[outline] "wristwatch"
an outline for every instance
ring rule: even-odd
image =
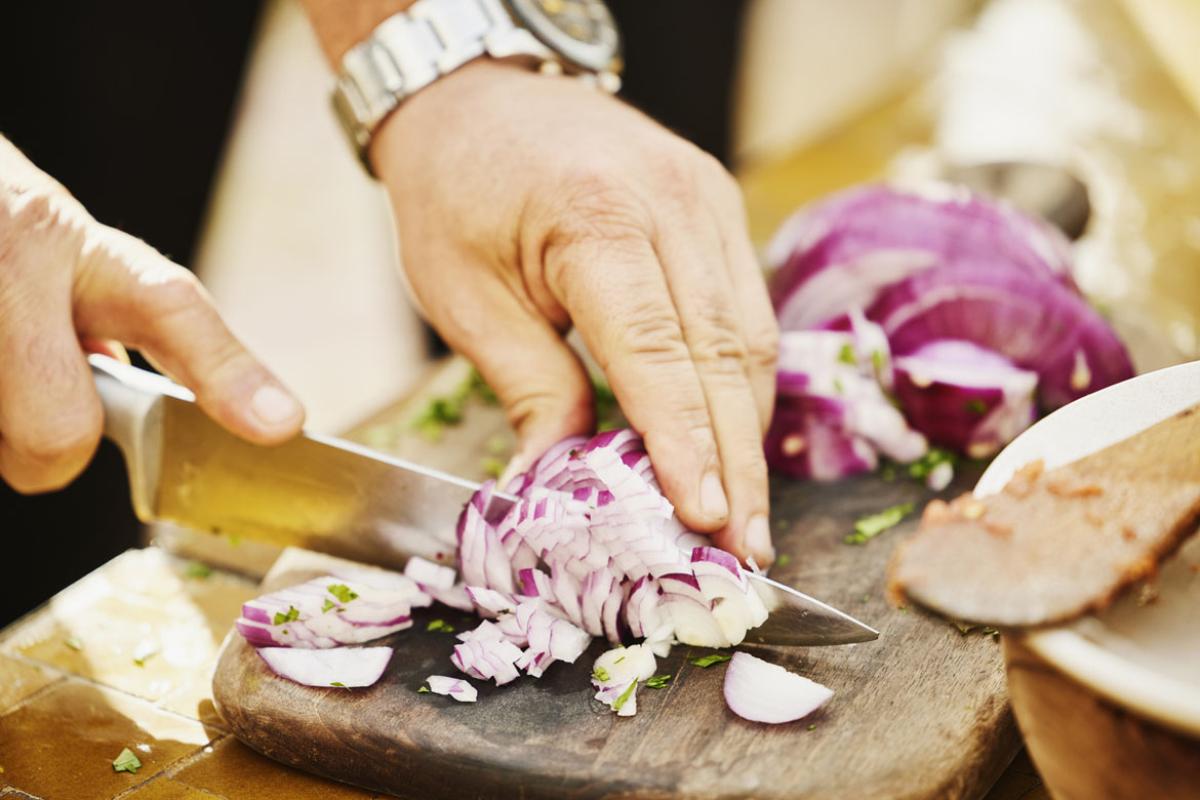
[[[578,75],[613,93],[619,88],[620,50],[618,30],[603,0],[419,0],[409,8],[386,19],[367,38],[344,54],[333,98],[334,109],[364,165],[371,169],[365,155],[373,134],[386,117],[415,92],[470,61],[486,55],[498,59],[524,59],[546,71]]]

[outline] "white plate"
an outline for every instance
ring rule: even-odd
[[[1141,607],[1129,593],[1100,615],[1086,617],[1071,624],[1029,633],[1025,643],[1047,661],[1106,698],[1177,730],[1200,737],[1200,576],[1192,567],[1200,568],[1200,537],[1194,537],[1162,568],[1157,585],[1160,595],[1155,603]],[[991,464],[975,487],[976,496],[998,493],[1018,468],[1040,457],[1050,467],[1068,463],[1128,437],[1200,401],[1200,362],[1193,362],[1142,375],[1083,398],[1045,417],[1009,445]]]

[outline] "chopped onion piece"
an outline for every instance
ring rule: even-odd
[[[633,645],[629,647],[618,647],[605,652],[593,664],[592,683],[597,688],[596,699],[612,708],[620,716],[634,716],[637,710],[636,694],[639,682],[647,680],[655,674],[656,658],[647,646]]]
[[[727,667],[724,682],[724,695],[728,706],[737,715],[747,720],[775,724],[801,719],[824,705],[833,695],[833,691],[818,683],[746,653],[736,652]]]
[[[273,672],[285,678],[307,686],[346,688],[359,688],[374,685],[384,673],[393,653],[391,647],[343,647],[325,650],[308,650],[283,647],[264,647],[256,650]]]
[[[476,702],[478,693],[475,687],[465,680],[451,677],[436,675],[432,675],[425,679],[431,693],[448,696],[460,702]]]

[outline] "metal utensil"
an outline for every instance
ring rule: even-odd
[[[198,408],[191,393],[167,379],[102,356],[89,357],[105,413],[105,435],[120,447],[127,463],[135,512],[145,522],[164,520],[190,528],[300,546],[397,568],[413,555],[446,562],[454,554],[456,518],[479,484],[332,437],[307,432],[281,445],[269,447],[250,444],[225,431]],[[765,577],[749,575],[773,614],[767,624],[753,632],[752,641],[773,644],[825,645],[876,639],[877,632],[834,608]],[[508,511],[516,498],[499,492],[493,494],[484,515],[494,520]]]

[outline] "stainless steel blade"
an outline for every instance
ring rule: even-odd
[[[351,442],[308,432],[274,448],[254,445],[235,437],[210,419],[195,403],[191,393],[166,379],[101,356],[89,358],[105,411],[105,434],[122,448],[128,466],[135,510],[143,521],[164,520],[197,530],[308,548],[398,568],[412,555],[447,561],[453,559],[457,515],[479,486],[471,481],[370,450]],[[496,492],[484,514],[492,520],[506,511],[515,498]]]
[[[760,644],[790,646],[815,646],[845,644],[870,641],[878,638],[879,632],[838,609],[758,573],[746,573],[770,612],[769,618],[763,625],[748,632],[746,641]]]

